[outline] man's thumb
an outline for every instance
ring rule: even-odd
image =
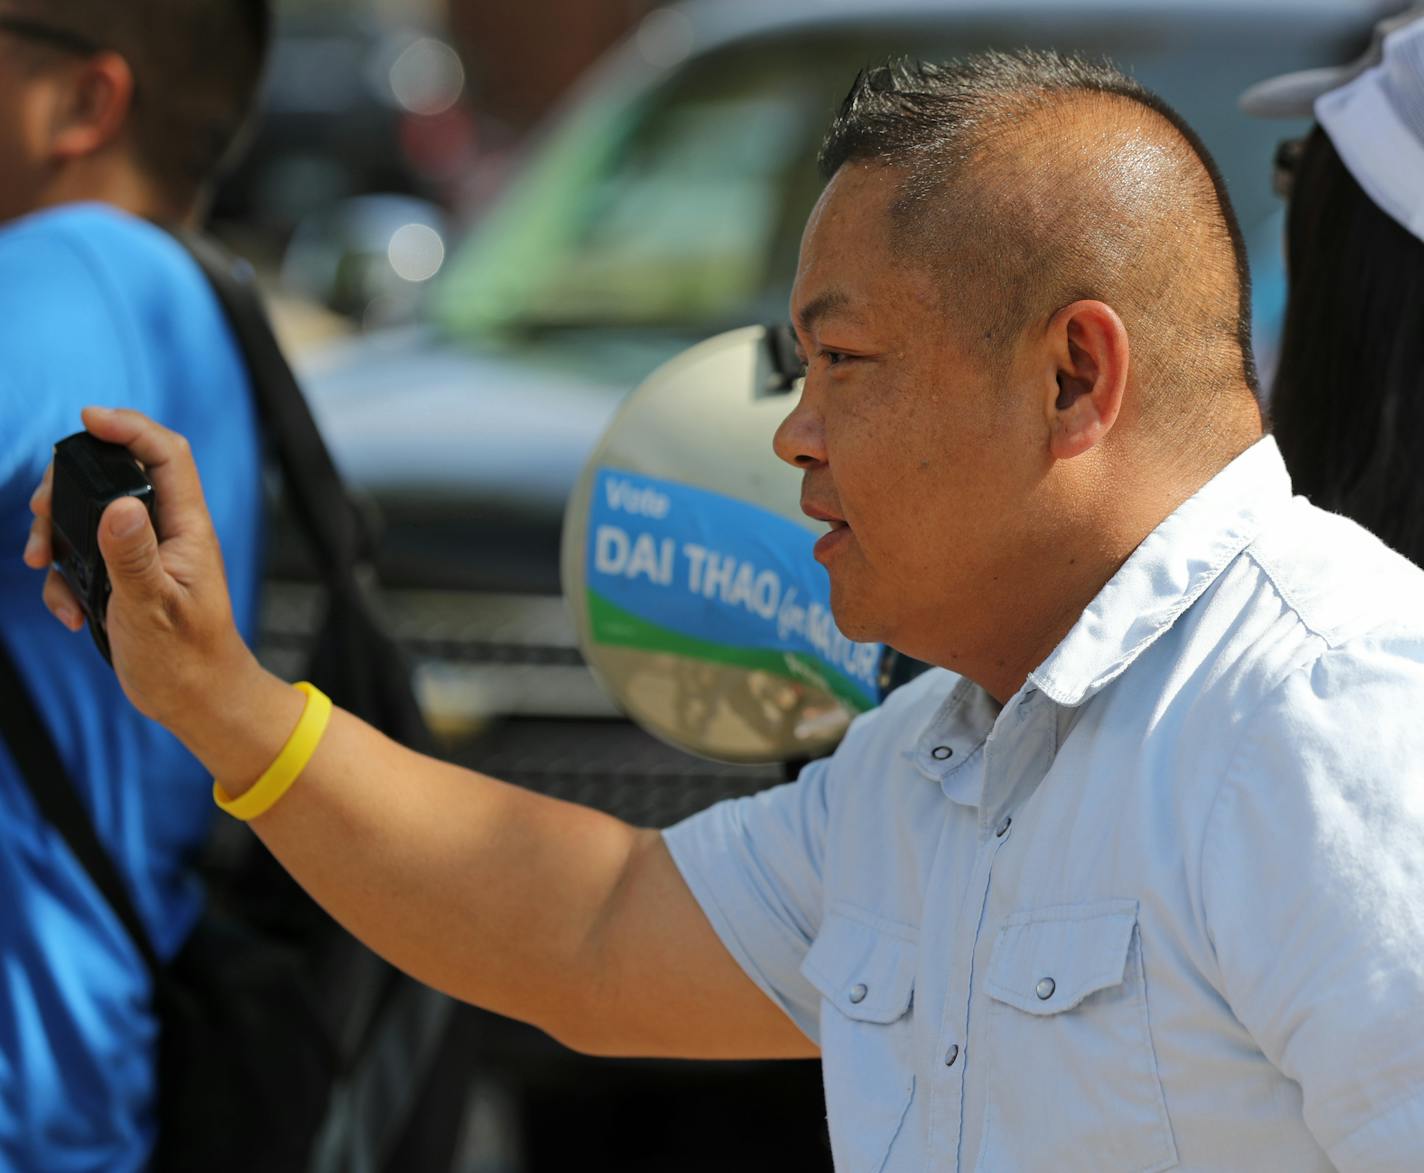
[[[99,546],[108,568],[110,579],[116,590],[136,590],[147,593],[159,590],[163,580],[163,572],[159,562],[157,538],[144,505],[136,498],[122,498],[109,506],[102,518],[99,533]]]

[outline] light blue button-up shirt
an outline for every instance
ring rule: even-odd
[[[1275,443],[1266,438],[1234,462],[1153,531],[1096,598],[1061,644],[1002,708],[975,684],[937,669],[856,722],[840,749],[787,786],[712,808],[665,833],[675,861],[722,940],[751,977],[821,1048],[832,1145],[840,1173],[929,1170],[1137,1173],[1170,1169],[1283,1173],[1424,1170],[1424,575],[1355,525],[1293,498]]]

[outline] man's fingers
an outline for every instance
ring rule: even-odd
[[[47,466],[41,482],[30,499],[30,509],[34,515],[23,557],[24,563],[34,569],[44,569],[52,561],[50,515],[50,509],[52,492],[53,462]]]
[[[53,460],[47,466],[41,482],[32,495],[29,504],[32,513],[39,518],[49,518],[51,510],[53,475]]]
[[[114,595],[132,598],[158,598],[168,589],[168,577],[159,559],[157,538],[144,505],[136,498],[123,498],[109,505],[101,520],[99,528],[99,546],[107,567]]]
[[[142,464],[155,489],[157,525],[165,540],[208,530],[208,517],[198,474],[186,438],[161,426],[139,412],[91,407],[83,410],[82,417],[87,429],[97,438],[122,445]]]
[[[71,631],[77,631],[83,624],[83,613],[77,600],[61,576],[52,569],[47,576],[43,590],[43,600],[49,610]]]
[[[48,566],[53,560],[50,522],[45,518],[37,517],[31,522],[30,530],[23,556],[24,563],[33,569],[40,570]]]

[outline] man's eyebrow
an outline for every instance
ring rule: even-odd
[[[850,299],[845,292],[837,289],[831,289],[817,295],[795,313],[795,322],[799,333],[806,334],[812,333],[817,322],[830,314],[847,311],[851,303]]]

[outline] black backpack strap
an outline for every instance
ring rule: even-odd
[[[163,969],[111,856],[101,842],[90,817],[4,641],[0,639],[0,730],[41,816],[58,831],[120,921],[142,957],[156,991]]]
[[[178,237],[207,277],[225,312],[248,366],[254,397],[283,476],[287,502],[318,557],[318,566],[335,577],[345,577],[369,557],[371,544],[362,519],[342,481],[290,367],[280,349],[254,283],[251,265],[228,256],[215,244],[198,236]]]
[[[202,237],[178,237],[209,280],[242,351],[266,435],[275,452],[283,481],[284,501],[306,537],[327,594],[328,614],[308,669],[310,678],[337,703],[411,748],[431,753],[435,746],[412,688],[410,663],[401,648],[385,629],[369,590],[374,577],[364,573],[374,556],[374,542],[332,459],[294,375],[275,338],[248,265]]]

